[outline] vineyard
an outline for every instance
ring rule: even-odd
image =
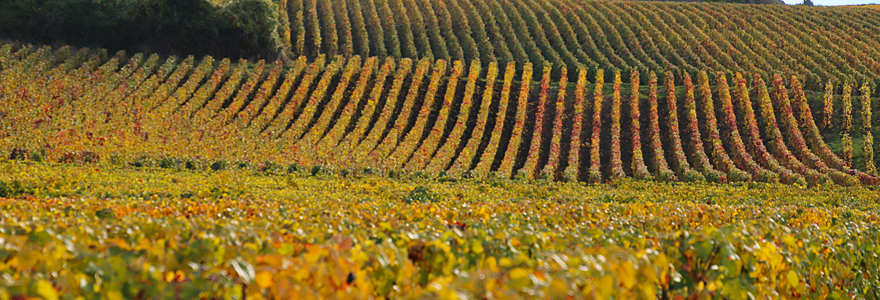
[[[247,57],[251,60],[306,57],[312,61],[320,55],[336,56],[386,57],[470,62],[479,60],[484,73],[492,61],[503,67],[513,61],[519,74],[528,62],[536,64],[535,78],[542,78],[543,64],[552,62],[551,81],[560,81],[562,66],[573,72],[581,67],[587,69],[587,78],[594,78],[599,69],[604,69],[607,83],[613,80],[613,70],[621,70],[623,82],[629,83],[632,71],[637,70],[643,83],[648,81],[648,73],[685,72],[694,77],[705,70],[713,81],[719,71],[730,77],[737,72],[762,75],[767,81],[775,72],[787,79],[798,75],[806,90],[823,91],[825,82],[832,81],[837,87],[848,80],[858,87],[867,82],[873,86],[880,78],[880,21],[880,12],[870,6],[836,7],[812,7],[806,6],[568,0],[438,0],[180,0],[200,9],[175,11],[150,0],[132,0],[130,5],[118,5],[96,0],[79,0],[93,3],[98,12],[70,13],[80,7],[73,3],[69,9],[24,3],[0,4],[0,36],[13,39],[30,37],[31,42],[49,44],[61,41],[104,41],[83,44],[91,47],[143,51],[160,50],[164,54],[228,57]],[[101,14],[116,15],[108,21],[82,19],[84,15],[99,19]],[[91,35],[89,30],[104,31],[104,37]],[[155,19],[170,18],[176,19],[160,23]],[[73,0],[49,0],[63,3]],[[157,32],[168,37],[156,38]]]
[[[192,41],[200,50],[181,55],[167,55],[180,41],[169,41],[155,53],[0,39],[0,300],[13,299],[245,299],[408,298],[677,299],[880,298],[877,249],[880,236],[878,159],[874,153],[880,105],[877,100],[880,78],[880,11],[873,8],[565,0],[216,0],[203,7],[217,23],[245,22],[242,33],[214,39],[215,44],[242,45],[222,53],[243,53],[240,57],[212,57],[205,36]],[[9,19],[0,12],[0,38]],[[266,30],[271,36],[249,36]]]
[[[633,70],[626,86],[621,71],[612,71],[612,83],[606,84],[603,68],[592,79],[586,66],[570,71],[564,66],[523,64],[521,73],[514,62],[503,67],[492,61],[484,72],[479,61],[462,61],[327,57],[322,55],[311,61],[301,56],[288,67],[281,62],[256,62],[168,57],[120,52],[110,57],[105,51],[23,47],[17,50],[7,43],[0,50],[4,107],[0,108],[3,148],[11,152],[10,158],[67,162],[107,162],[115,164],[221,169],[238,162],[276,168],[323,167],[353,172],[416,173],[428,176],[487,177],[602,182],[623,176],[641,180],[732,182],[754,181],[806,185],[877,185],[873,140],[873,119],[870,86],[865,84],[856,92],[848,81],[837,95],[833,82],[828,82],[825,94],[806,92],[798,76],[764,78],[759,74],[727,76],[723,73],[698,72],[696,80],[687,73],[648,73],[647,85],[640,85],[642,74]],[[822,131],[840,133],[834,142],[843,146],[837,154],[832,151]],[[860,157],[854,157],[853,134],[861,138]],[[558,68],[561,80],[551,80]]]
[[[481,61],[485,69],[490,61],[502,65],[516,61],[518,72],[529,62],[538,65],[548,62],[557,67],[549,70],[553,80],[560,80],[563,65],[573,71],[581,67],[586,68],[588,78],[593,78],[599,69],[605,69],[606,80],[611,81],[613,74],[607,70],[623,70],[624,82],[630,78],[630,70],[639,70],[642,81],[647,81],[649,72],[688,72],[692,77],[705,70],[713,80],[716,72],[762,74],[766,79],[774,73],[800,77],[806,89],[821,90],[828,79],[840,84],[847,80],[876,82],[880,77],[880,35],[879,11],[859,7],[807,7],[801,6],[589,1],[581,0],[492,0],[486,1],[452,0],[429,1],[425,0],[285,0],[280,5],[288,8],[281,22],[285,32],[282,39],[295,55],[306,55],[313,59],[317,54],[440,59],[446,60]],[[535,77],[542,78],[542,68],[536,68]]]
[[[607,186],[566,183],[525,184],[507,181],[483,182],[472,181],[444,182],[423,179],[399,180],[369,175],[343,177],[326,172],[299,171],[285,175],[248,169],[201,172],[171,170],[135,171],[112,167],[97,169],[90,165],[36,165],[5,161],[0,164],[0,182],[17,182],[0,201],[4,216],[0,220],[0,297],[27,295],[47,299],[175,299],[251,299],[402,298],[607,299],[710,298],[747,299],[751,296],[784,299],[811,298],[877,298],[880,230],[877,190],[831,186],[809,190],[787,185],[754,185],[668,184],[634,181]]]

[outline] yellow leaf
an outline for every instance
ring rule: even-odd
[[[789,283],[790,287],[797,287],[799,282],[799,278],[797,274],[794,270],[789,270],[786,277],[787,277],[788,285]]]
[[[369,256],[362,251],[357,249],[353,251],[352,252],[352,256],[351,254],[352,259],[356,262],[364,263],[368,261],[369,260]]]
[[[486,261],[487,264],[489,269],[493,272],[497,272],[499,271],[496,260],[494,257],[489,257]]]
[[[510,279],[515,280],[521,279],[527,277],[528,275],[528,271],[522,268],[515,268],[510,271],[509,275]]]
[[[304,255],[306,261],[309,265],[313,265],[317,263],[317,261],[321,258],[322,254],[321,248],[314,246],[308,248],[308,252]]]
[[[481,241],[477,240],[474,240],[472,243],[472,250],[475,254],[479,254],[483,253],[484,249]]]
[[[139,240],[138,244],[135,248],[136,251],[143,250],[149,250],[151,247],[150,240],[146,238],[142,238],[144,239]]]
[[[486,282],[485,290],[491,292],[495,288],[496,282],[495,280],[488,280],[487,284]]]
[[[309,275],[310,271],[304,268],[301,268],[297,270],[294,276],[294,277],[296,280],[301,281],[309,277],[310,273]]]
[[[265,289],[271,287],[273,284],[273,276],[270,272],[266,271],[262,271],[258,273],[257,272],[255,279],[260,288]]]
[[[602,298],[610,298],[615,288],[614,279],[610,274],[606,274],[606,275],[602,277],[599,281],[599,286],[598,288],[601,293]]]
[[[282,266],[283,262],[281,256],[277,255],[262,255],[257,258],[257,264],[262,265],[267,265],[271,266],[275,268],[279,268]]]
[[[58,296],[57,292],[51,283],[45,280],[39,280],[36,285],[37,289],[37,293],[42,297],[47,300],[57,300]]]
[[[561,299],[569,296],[569,290],[564,281],[558,278],[556,278],[551,281],[550,288],[550,294],[551,298],[556,299]]]
[[[392,227],[390,223],[386,222],[380,222],[379,224],[382,229],[387,230],[392,230]]]
[[[245,246],[246,247],[250,249],[255,251],[259,250],[259,246],[254,243],[251,243],[249,242],[244,244]]]
[[[717,290],[718,286],[715,281],[711,281],[713,282],[709,282],[709,283],[706,287],[709,291],[713,292]]]
[[[636,280],[636,272],[632,263],[625,262],[620,265],[618,269],[618,280],[622,283],[623,287],[627,289],[631,289],[635,286]]]
[[[508,258],[504,257],[499,260],[499,265],[503,267],[509,267],[512,265],[512,261]]]
[[[120,291],[110,291],[106,294],[108,300],[122,300],[124,299],[123,296]]]
[[[117,238],[111,238],[113,239],[109,239],[105,240],[105,243],[114,245],[121,249],[129,250],[130,252],[131,248],[124,240]]]
[[[789,235],[785,235],[782,239],[784,243],[791,247],[795,247],[797,246],[796,239],[793,237]]]
[[[182,271],[178,270],[175,274],[175,277],[178,282],[183,282],[186,278],[186,276]]]

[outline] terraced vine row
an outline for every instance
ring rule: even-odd
[[[759,73],[767,77],[774,73],[802,77],[804,88],[819,91],[828,80],[841,83],[847,80],[866,82],[880,80],[880,35],[877,10],[856,7],[814,7],[775,5],[738,5],[711,3],[608,2],[604,1],[564,0],[541,1],[535,0],[455,0],[421,1],[332,0],[326,3],[319,1],[291,1],[283,3],[288,7],[289,30],[294,38],[289,41],[293,53],[313,58],[320,53],[368,56],[480,61],[485,69],[491,61],[503,65],[512,61],[518,65],[519,72],[525,63],[543,64],[546,60],[554,65],[551,80],[559,81],[563,65],[569,70],[585,67],[589,77],[594,77],[598,69],[605,69],[608,81],[613,80],[613,70],[623,70],[622,80],[630,81],[630,70],[638,70],[642,81],[647,81],[648,72],[683,71],[695,76],[705,70],[713,81],[719,71],[731,76],[734,72]],[[535,77],[541,79],[543,70],[535,69]]]
[[[484,74],[479,60],[465,61],[353,58],[319,56],[310,62],[302,56],[286,68],[281,62],[234,63],[224,60],[148,56],[118,53],[110,58],[102,51],[23,47],[18,50],[7,44],[0,47],[0,102],[0,142],[13,158],[40,159],[68,162],[148,163],[149,158],[165,164],[175,160],[211,164],[215,169],[234,161],[390,172],[423,172],[431,175],[520,177],[599,182],[619,177],[667,181],[756,181],[801,184],[878,185],[873,154],[872,101],[866,88],[856,95],[860,105],[852,106],[851,95],[826,94],[814,113],[800,79],[773,74],[769,87],[760,74],[755,74],[750,88],[742,74],[698,72],[696,86],[689,73],[665,72],[663,91],[654,72],[647,73],[648,86],[639,86],[641,75],[637,70],[629,73],[629,90],[622,83],[623,72],[613,70],[611,87],[604,84],[604,70],[599,68],[590,85],[589,69],[545,64],[540,68],[508,62],[503,72],[495,61],[488,64]],[[858,130],[863,133],[863,171],[856,170],[844,154],[832,152],[814,119],[829,120],[827,105],[836,99],[844,101],[838,124],[844,124],[844,131],[853,130],[851,113],[858,112]],[[540,84],[532,86],[533,72],[540,73]],[[568,74],[577,74],[577,83],[568,85]],[[562,80],[550,80],[557,68]]]

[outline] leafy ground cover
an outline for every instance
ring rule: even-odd
[[[423,297],[438,298],[669,298],[876,298],[880,279],[877,249],[880,238],[880,196],[875,188],[828,185],[807,189],[789,185],[758,183],[661,183],[620,179],[604,185],[544,181],[478,180],[440,181],[413,177],[397,179],[367,175],[333,174],[323,170],[263,172],[245,167],[212,172],[171,169],[134,170],[129,167],[1,161],[0,174],[0,298],[87,299],[207,299]]]

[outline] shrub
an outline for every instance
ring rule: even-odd
[[[406,167],[406,163],[412,155],[421,141],[422,135],[427,128],[427,122],[433,107],[436,96],[440,91],[440,84],[447,70],[447,62],[443,60],[438,60],[429,83],[426,94],[420,108],[416,111],[414,105],[412,110],[404,110],[415,115],[415,122],[410,129],[403,137],[388,157],[384,159],[382,165],[388,167],[395,168]],[[451,77],[456,81],[456,85],[463,71],[463,63],[460,61],[455,61]],[[401,126],[397,128],[401,134],[407,129]],[[407,123],[400,123],[403,125]]]
[[[755,176],[756,180],[764,182],[778,182],[779,178],[778,174],[764,168],[759,165],[748,151],[739,132],[737,123],[737,119],[732,102],[729,84],[728,86],[726,75],[721,72],[717,72],[718,99],[721,105],[720,111],[721,125],[725,129],[726,135],[732,149],[731,152],[734,162],[744,170]],[[734,94],[739,94],[737,90]]]
[[[714,165],[717,169],[728,174],[730,181],[752,181],[751,175],[739,169],[728,155],[723,146],[715,114],[714,102],[709,84],[708,74],[704,71],[699,72],[699,91],[702,101],[699,106],[704,117],[707,134],[706,139],[710,149]],[[721,91],[720,89],[728,87],[719,85],[718,89],[720,94],[728,91]]]
[[[648,98],[649,106],[650,145],[652,152],[652,163],[656,178],[662,181],[676,181],[677,179],[674,172],[669,168],[662,145],[660,129],[659,125],[658,98],[657,86],[658,78],[652,70],[649,75],[649,94]]]
[[[825,93],[823,99],[823,110],[822,127],[825,129],[832,129],[833,127],[834,88],[834,87],[831,81],[827,81],[825,88]]]
[[[580,154],[582,145],[581,136],[583,132],[583,122],[586,86],[587,82],[586,78],[587,72],[587,68],[581,67],[578,70],[578,77],[575,92],[574,113],[572,119],[572,126],[570,144],[570,148],[568,152],[568,164],[562,174],[562,181],[575,181],[578,179],[581,160]]]
[[[452,107],[455,100],[457,88],[461,81],[462,74],[464,73],[464,63],[460,61],[453,62],[453,70],[451,75],[447,82],[446,91],[439,112],[433,126],[429,129],[426,117],[430,114],[432,108],[427,106],[432,103],[427,100],[423,106],[424,114],[421,119],[424,124],[420,126],[419,135],[419,139],[425,131],[428,131],[427,136],[414,151],[412,155],[404,165],[408,170],[421,170],[425,168],[439,146],[440,141],[443,136]],[[471,69],[468,75],[468,85],[472,84],[469,78],[473,78],[474,66],[479,66],[479,61],[473,61],[471,65]]]
[[[613,178],[625,177],[626,175],[623,170],[620,145],[621,133],[621,126],[620,122],[621,118],[621,107],[622,103],[621,96],[621,84],[622,84],[620,71],[616,69],[614,76],[611,109],[611,132],[610,171],[611,169],[610,177]]]
[[[695,95],[695,89],[690,75],[685,72],[685,83],[686,95],[684,105],[687,123],[685,132],[688,136],[690,147],[694,161],[695,168],[701,172],[710,182],[727,182],[727,177],[725,173],[720,172],[714,168],[705,152],[705,147],[703,143],[699,128],[696,109]]]
[[[533,178],[538,167],[538,162],[541,155],[544,119],[547,113],[547,104],[549,96],[551,65],[545,65],[542,75],[541,90],[538,101],[537,107],[533,114],[534,125],[532,131],[531,141],[528,150],[526,160],[523,167],[519,170],[516,176],[520,178],[529,179]],[[523,126],[521,130],[525,130],[525,126]]]
[[[852,113],[852,87],[850,81],[845,81],[843,88],[842,105],[841,120],[839,121],[841,130],[848,133],[853,130]]]
[[[602,181],[600,153],[601,119],[604,96],[602,90],[604,83],[604,69],[599,69],[595,77],[595,85],[593,95],[593,112],[591,128],[590,151],[590,164],[587,179],[588,182],[594,183],[598,183]]]
[[[504,177],[508,177],[512,175],[513,168],[516,161],[520,145],[527,112],[529,91],[531,86],[532,70],[532,64],[526,64],[521,80],[520,94],[517,99],[517,103],[516,114],[514,122],[514,129],[500,166],[498,172]]]
[[[551,180],[556,179],[557,175],[562,170],[558,170],[558,165],[561,160],[561,143],[563,131],[563,119],[565,112],[565,99],[568,82],[567,72],[567,68],[563,66],[561,78],[559,84],[559,89],[555,106],[555,115],[553,123],[551,140],[548,155],[548,160],[544,167],[540,170],[540,178],[551,179]]]
[[[472,172],[476,175],[485,176],[490,169],[497,151],[497,146],[504,124],[511,87],[514,75],[516,74],[515,64],[511,62],[507,64],[504,73],[499,105],[497,111],[496,118],[497,120],[490,134],[490,138],[489,143],[480,156],[476,166]],[[477,125],[468,144],[453,167],[454,170],[463,171],[468,171],[472,161],[465,156],[471,154],[476,157],[477,148],[481,142],[481,137],[486,133],[482,133],[485,129],[492,97],[491,88],[495,84],[493,79],[493,82],[489,83],[481,105],[481,112],[477,120]],[[489,77],[494,79],[496,74]]]
[[[854,152],[852,139],[849,133],[844,133],[842,137],[842,158],[847,166],[853,166],[853,154]]]
[[[6,33],[6,37],[42,43],[61,41],[72,44],[113,49],[127,49],[172,54],[210,55],[220,57],[274,57],[283,50],[281,38],[281,16],[277,3],[263,0],[235,0],[223,6],[216,6],[205,0],[143,0],[121,1],[99,0],[58,0],[30,1],[5,1],[0,4],[0,32]]]
[[[860,101],[861,105],[860,114],[861,118],[862,130],[867,132],[872,130],[872,111],[870,87],[866,81],[860,89],[860,95],[861,93]]]
[[[700,172],[693,170],[688,162],[687,157],[682,146],[679,127],[677,101],[675,92],[674,77],[671,71],[667,71],[665,75],[666,79],[665,87],[667,94],[667,114],[666,118],[667,122],[668,136],[673,152],[673,167],[681,178],[685,181],[691,182],[696,181],[705,181],[706,179]]]
[[[874,160],[874,153],[873,146],[874,142],[873,139],[873,135],[871,132],[867,132],[864,136],[863,156],[865,163],[865,173],[872,176],[877,176],[877,171]]]
[[[634,178],[644,180],[649,180],[653,179],[644,161],[641,139],[641,124],[640,120],[641,116],[640,107],[640,93],[639,89],[640,77],[640,72],[637,70],[633,70],[631,73],[630,113],[632,150],[632,161],[631,166]]]
[[[453,163],[452,160],[456,150],[462,142],[462,136],[467,126],[468,119],[469,120],[476,91],[476,85],[480,75],[481,69],[480,62],[475,60],[471,62],[470,68],[463,98],[460,105],[458,116],[449,135],[444,143],[434,147],[439,147],[426,166],[427,171],[437,173],[444,170],[448,166]],[[487,87],[485,93],[491,94],[492,85],[497,75],[497,62],[490,63],[487,75]],[[471,139],[481,139],[485,124],[485,116],[482,119],[483,124],[481,130],[474,129],[472,135]],[[444,123],[442,128],[435,125],[436,129],[441,130],[447,125]],[[470,154],[474,150],[469,150],[466,156],[472,159]],[[449,99],[450,103],[443,103],[450,106],[453,99]],[[488,99],[484,101],[491,102],[491,95]],[[440,136],[436,137],[438,144]],[[427,139],[432,139],[431,134]],[[477,120],[478,123],[482,121]]]
[[[405,196],[403,198],[404,203],[408,204],[421,203],[435,203],[443,200],[443,196],[432,191],[428,188],[423,186],[418,186],[412,190]]]

